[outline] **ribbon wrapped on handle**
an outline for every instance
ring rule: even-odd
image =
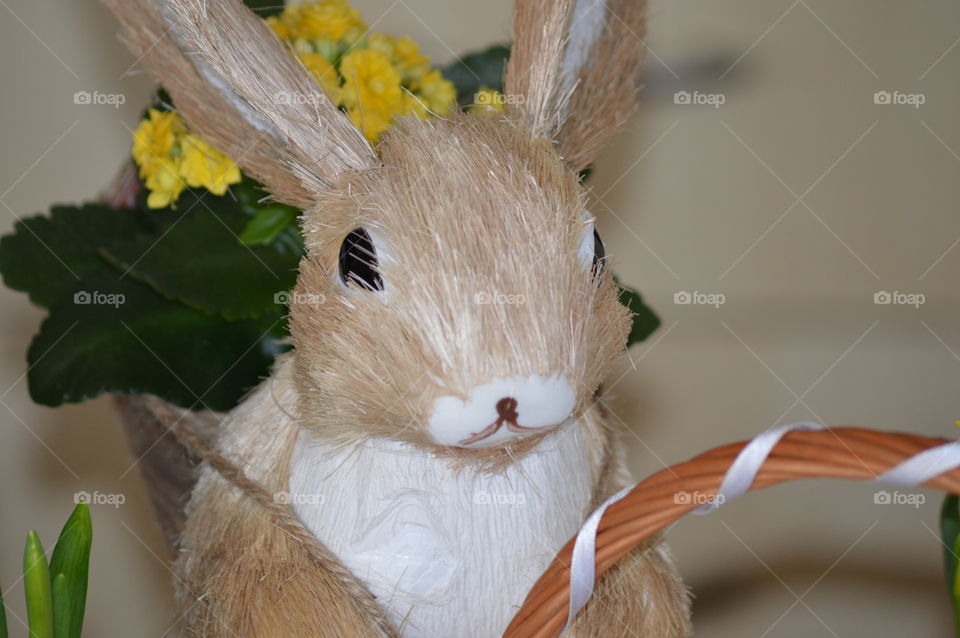
[[[845,478],[860,478],[897,486],[917,486],[930,482],[943,489],[960,492],[960,473],[952,471],[960,467],[960,441],[946,441],[904,434],[884,433],[852,428],[828,430],[816,423],[803,422],[772,428],[742,445],[722,477],[711,502],[694,508],[694,513],[705,514],[755,487],[762,487],[781,482],[787,478],[765,479],[762,485],[754,485],[764,466],[787,434],[798,431],[816,432],[818,441],[829,435],[837,440],[828,448],[824,447],[824,458],[811,463],[811,471],[790,478],[833,476]],[[566,608],[566,622],[560,625],[555,608],[551,610],[550,626],[541,623],[536,635],[555,636],[565,630],[592,595],[598,575],[599,558],[597,542],[602,520],[608,508],[628,497],[649,480],[615,493],[588,517],[575,537],[561,553],[570,551],[569,572],[569,596]],[[554,586],[548,593],[544,584],[564,570],[557,566],[558,557],[530,593],[504,636],[529,635],[517,628],[531,624],[539,597],[550,597],[554,602],[560,594]],[[827,472],[823,468],[839,462],[841,457],[847,465],[860,464],[859,468],[844,467],[843,471]],[[880,457],[898,455],[899,461],[891,465]],[[707,457],[709,453],[680,465],[690,466]],[[860,455],[853,448],[869,448]],[[876,465],[886,467],[884,471],[873,469]],[[677,518],[690,508],[685,508],[677,514]]]

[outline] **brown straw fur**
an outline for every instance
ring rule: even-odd
[[[558,137],[560,154],[574,170],[580,170],[588,166],[625,123],[635,109],[641,67],[646,53],[645,30],[646,0],[610,0],[608,16],[601,39],[595,44],[590,60],[579,73],[579,85],[570,97],[568,113]]]
[[[564,101],[566,97],[563,93],[562,78],[567,29],[570,23],[575,0],[517,0],[514,21],[514,43],[504,79],[505,94],[514,99],[507,101],[507,115],[521,123],[536,135],[548,138],[556,137],[560,128]]]
[[[184,414],[177,415],[168,403],[154,398],[148,398],[147,404],[152,413],[170,424],[170,429],[183,446],[193,452],[221,477],[241,491],[267,513],[279,529],[286,533],[295,544],[303,548],[317,565],[340,580],[351,600],[387,635],[396,635],[393,628],[369,591],[355,576],[344,568],[335,554],[306,529],[287,504],[278,501],[275,493],[270,493],[263,484],[250,478],[242,469],[208,443],[202,436],[192,429]]]
[[[505,76],[508,116],[524,125],[538,135],[557,140],[559,153],[573,170],[581,170],[590,164],[635,109],[636,94],[639,87],[639,72],[646,53],[645,34],[646,0],[518,0],[514,25],[515,43]],[[590,18],[574,14],[577,3],[593,6],[595,11],[605,13],[600,21],[599,37],[582,57],[582,66],[568,70],[576,81],[576,86],[565,86],[563,79],[567,34],[570,29],[585,28]]]
[[[360,585],[325,548],[332,538],[308,539],[288,508],[270,505],[289,489],[294,452],[303,436],[348,452],[372,441],[391,440],[458,473],[478,477],[500,475],[523,461],[549,432],[484,449],[444,447],[433,442],[426,426],[434,400],[441,395],[463,396],[492,378],[562,373],[572,384],[576,402],[570,422],[588,459],[591,501],[572,513],[578,519],[628,481],[614,432],[597,406],[597,390],[623,346],[631,322],[608,268],[595,275],[578,248],[593,233],[576,170],[588,164],[633,108],[642,49],[643,1],[519,0],[515,47],[506,78],[509,108],[505,118],[457,115],[429,120],[402,118],[383,135],[376,154],[267,28],[237,0],[104,0],[120,18],[132,49],[170,92],[190,127],[268,187],[275,198],[301,207],[307,249],[291,304],[292,354],[281,358],[272,376],[224,419],[190,502],[177,565],[179,603],[189,635],[210,637],[387,636],[381,613]],[[663,545],[653,540],[598,583],[597,593],[568,633],[575,638],[624,634],[676,638],[689,635],[687,594]],[[338,250],[346,235],[361,226],[373,236],[384,291],[374,292],[343,284],[338,276]],[[464,627],[462,635],[483,635],[484,628]],[[509,549],[512,539],[488,539]],[[336,510],[320,512],[335,522]]]
[[[337,192],[322,197],[317,214],[305,217],[309,255],[302,263],[291,315],[305,426],[346,445],[370,436],[397,438],[430,447],[425,425],[435,397],[451,393],[466,396],[469,389],[495,376],[523,376],[561,369],[578,382],[578,405],[584,408],[622,346],[629,319],[607,269],[599,286],[584,271],[576,252],[583,228],[584,195],[574,174],[566,168],[548,143],[534,138],[528,132],[487,117],[457,115],[445,120],[403,119],[384,135],[380,146],[383,168],[357,174]],[[359,225],[384,238],[379,269],[387,286],[383,296],[343,289],[336,275],[337,253],[342,237]],[[483,303],[484,296],[504,295],[516,303]]]

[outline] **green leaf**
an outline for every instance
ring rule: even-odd
[[[186,407],[205,405],[215,409],[229,409],[267,373],[275,355],[284,348],[276,341],[286,335],[283,304],[274,302],[274,294],[288,290],[295,280],[295,269],[303,250],[295,226],[284,232],[269,246],[251,248],[241,245],[236,236],[253,216],[243,204],[224,197],[200,204],[202,194],[188,192],[185,207],[175,211],[116,210],[100,206],[56,207],[50,217],[35,217],[17,224],[14,232],[0,240],[0,271],[9,287],[27,292],[35,302],[52,310],[28,351],[30,393],[34,400],[47,406],[83,400],[105,392],[155,394]],[[133,246],[142,252],[125,254],[129,261],[110,263],[103,255],[115,248],[120,252]],[[138,265],[141,257],[146,272],[118,270],[116,266]],[[169,283],[167,298],[155,291]],[[226,321],[255,314],[257,320]]]
[[[960,500],[957,495],[948,494],[943,503],[940,514],[940,524],[941,536],[944,547],[944,570],[947,584],[951,589],[954,583],[958,560],[951,550],[955,541],[960,535]]]
[[[957,495],[949,494],[945,498],[940,515],[940,522],[941,538],[944,549],[944,570],[948,589],[954,612],[957,635],[960,636],[960,571],[958,571],[958,556],[960,556],[960,500]]]
[[[227,410],[235,406],[246,391],[256,385],[268,372],[273,360],[282,348],[273,337],[282,330],[281,319],[229,322],[164,298],[131,278],[122,279],[118,276],[98,282],[81,304],[69,297],[53,308],[28,349],[28,381],[31,397],[38,403],[51,406],[88,399],[104,393],[131,394],[155,394],[187,408],[208,407],[215,410]]]
[[[195,206],[163,235],[159,237],[143,235],[124,243],[116,243],[102,249],[101,254],[121,271],[146,284],[163,295],[209,314],[220,315],[228,320],[265,317],[280,320],[285,309],[276,296],[290,290],[295,284],[300,254],[280,246],[244,246],[239,239],[250,217],[227,197],[210,197],[205,205]]]
[[[254,217],[246,226],[240,235],[240,242],[249,246],[269,244],[275,240],[280,233],[295,223],[298,215],[297,209],[284,205],[277,204],[266,206],[259,210]]]
[[[229,187],[229,193],[243,211],[252,216],[260,209],[270,204],[265,204],[264,199],[269,197],[269,193],[263,185],[242,173],[240,182]],[[195,199],[210,194],[202,189],[188,189],[181,196],[181,201],[187,201],[190,206]]]
[[[87,591],[90,552],[92,543],[92,524],[88,504],[81,503],[76,506],[61,532],[51,558],[50,569],[54,579],[53,595],[54,599],[54,618],[58,627],[67,627],[67,632],[57,631],[57,638],[80,638],[84,615]],[[56,580],[63,577],[64,581],[64,590],[58,594]],[[63,615],[60,609],[66,609],[69,619],[68,624],[62,625]],[[62,598],[63,592],[70,592],[70,597],[66,599]]]
[[[8,638],[8,631],[6,615],[6,609],[5,604],[3,598],[2,591],[0,591],[0,638]]]
[[[471,104],[477,91],[484,87],[494,89],[502,92],[505,65],[510,53],[510,47],[506,45],[493,45],[485,50],[465,55],[458,60],[441,69],[443,76],[454,84],[457,90],[457,101],[462,106]]]
[[[662,324],[659,318],[644,302],[640,294],[634,290],[617,282],[620,289],[620,301],[630,309],[633,314],[633,322],[631,331],[628,337],[626,347],[645,340]]]
[[[954,574],[954,580],[950,591],[952,604],[954,610],[955,626],[958,638],[960,636],[960,570]],[[953,552],[955,556],[960,555],[960,536],[954,541]]]
[[[35,531],[28,532],[23,558],[23,578],[26,601],[30,638],[53,638],[53,609],[50,574],[43,548],[38,535]]]
[[[53,612],[53,632],[54,638],[69,638],[73,635],[71,632],[71,608],[70,591],[65,574],[61,573],[54,576],[52,582]],[[78,632],[75,636],[79,636]]]
[[[283,9],[284,4],[283,0],[244,0],[244,3],[259,16],[263,18],[280,13]]]
[[[27,292],[31,301],[47,309],[63,297],[88,287],[85,283],[89,278],[110,270],[97,253],[97,248],[115,241],[127,239],[148,228],[143,218],[124,210],[111,209],[104,206],[88,204],[81,207],[53,206],[50,216],[37,216],[20,221],[14,227],[14,232],[0,239],[0,272],[6,285],[15,290]]]

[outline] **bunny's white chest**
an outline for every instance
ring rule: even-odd
[[[578,528],[593,495],[593,461],[577,424],[567,423],[517,463],[498,473],[452,467],[447,460],[423,454],[395,441],[375,440],[357,449],[332,452],[328,445],[302,433],[292,457],[289,498],[298,516],[316,536],[328,545],[383,603],[404,637],[436,636],[499,637],[529,589],[559,549]]]

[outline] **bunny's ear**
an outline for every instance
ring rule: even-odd
[[[375,164],[375,155],[358,129],[330,101],[315,80],[263,22],[238,0],[103,0],[123,25],[128,46],[168,91],[191,130],[238,164],[245,172],[264,183],[276,199],[304,209],[345,170],[364,169]]]
[[[572,169],[579,170],[587,166],[626,120],[635,107],[640,67],[644,58],[645,0],[517,0],[514,27],[515,41],[505,78],[508,117],[526,125],[537,135],[553,139],[558,143],[558,150]]]

